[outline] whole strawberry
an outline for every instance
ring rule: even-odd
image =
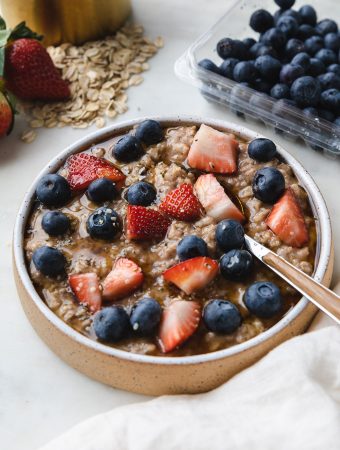
[[[14,115],[12,107],[9,101],[5,95],[4,93],[0,92],[0,137],[2,137],[10,133],[11,130],[13,125],[14,119]]]
[[[23,22],[12,30],[3,30],[8,32],[6,44],[1,47],[0,51],[4,52],[4,67],[0,69],[4,74],[6,88],[20,99],[27,100],[56,101],[67,99],[70,95],[70,91],[67,82],[62,79],[60,74],[46,50],[39,41],[42,38],[30,30]]]

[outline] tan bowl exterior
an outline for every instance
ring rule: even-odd
[[[14,232],[13,252],[15,281],[24,310],[33,327],[39,335],[52,350],[72,367],[97,380],[117,388],[148,395],[177,394],[205,392],[218,386],[243,369],[254,363],[280,343],[303,332],[308,326],[317,311],[316,307],[303,298],[282,320],[265,332],[248,341],[224,350],[208,354],[185,357],[157,357],[134,354],[118,350],[94,341],[80,334],[67,325],[52,312],[37,294],[30,279],[25,265],[23,247],[23,232],[31,205],[36,183],[43,174],[55,171],[71,153],[79,152],[91,144],[103,141],[112,136],[124,133],[141,119],[113,126],[95,133],[71,146],[55,159],[39,175],[26,196],[18,216]],[[333,251],[330,221],[324,201],[317,187],[309,175],[296,160],[281,148],[278,148],[281,154],[293,168],[301,183],[307,191],[317,219],[318,235],[318,261],[314,277],[329,287],[333,269]],[[221,130],[232,132],[247,139],[253,139],[261,135],[234,124],[198,118],[154,118],[166,126],[185,124],[196,124],[205,123]]]

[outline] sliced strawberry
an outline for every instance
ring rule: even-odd
[[[228,174],[236,173],[237,169],[238,143],[233,134],[226,134],[216,130],[206,125],[202,124],[195,136],[188,155],[188,163],[190,167],[209,172]]]
[[[92,312],[100,310],[102,304],[102,300],[98,277],[96,273],[85,273],[83,274],[74,274],[69,276],[69,284],[77,299],[81,303],[87,305]]]
[[[131,294],[140,287],[144,280],[144,276],[141,268],[131,260],[126,258],[119,258],[115,263],[112,269],[103,282],[103,299],[106,301],[113,301]]]
[[[117,184],[118,187],[121,187],[126,177],[120,170],[103,158],[98,158],[92,155],[85,153],[77,153],[79,154],[72,155],[68,158],[66,163],[67,173],[67,179],[72,189],[77,190],[83,190],[87,188],[91,182],[99,178],[108,178]]]
[[[159,209],[168,215],[178,220],[187,221],[193,221],[197,219],[200,215],[201,211],[201,206],[198,200],[193,191],[193,187],[191,184],[183,183],[178,187],[168,193],[161,204],[160,203]]]
[[[208,216],[212,217],[218,221],[225,219],[234,219],[242,222],[245,218],[241,212],[230,199],[219,182],[217,180],[213,174],[207,174],[205,175],[201,175],[197,180],[194,187],[198,198],[200,202],[203,206]]]
[[[159,334],[159,344],[163,353],[166,353],[171,351],[189,338],[196,330],[199,324],[201,312],[201,308],[198,302],[179,300],[181,301],[176,301],[166,308],[163,312]]]
[[[288,188],[283,195],[273,207],[269,215],[266,220],[266,223],[271,230],[286,244],[295,247],[301,247],[308,242],[308,233],[302,212],[292,189]]]
[[[174,284],[189,295],[195,291],[203,288],[214,279],[218,272],[218,263],[214,260],[208,257],[203,257],[202,256],[189,259],[174,266],[164,272],[163,276],[165,280]]]
[[[137,206],[129,205],[127,210],[126,223],[126,234],[128,239],[133,240],[139,240],[160,238],[164,237],[171,222],[171,220],[163,214],[156,210],[147,208],[142,206]]]

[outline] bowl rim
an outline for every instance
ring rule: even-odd
[[[266,137],[246,127],[227,121],[197,116],[179,115],[177,116],[149,116],[120,122],[89,134],[70,145],[53,158],[38,174],[27,191],[19,209],[14,228],[13,243],[13,250],[14,262],[19,276],[28,294],[42,314],[60,331],[78,343],[95,351],[114,357],[137,363],[164,365],[200,364],[209,361],[223,359],[232,355],[243,352],[263,343],[280,332],[286,327],[308,306],[309,302],[306,298],[302,297],[294,307],[279,321],[267,330],[248,340],[230,347],[212,352],[188,356],[156,356],[133,353],[122,350],[103,344],[84,335],[74,329],[60,318],[49,308],[36,291],[27,269],[26,265],[23,245],[25,228],[32,204],[36,186],[39,179],[45,174],[55,172],[64,162],[69,155],[82,151],[92,145],[122,134],[144,120],[151,119],[159,121],[163,126],[196,125],[204,123],[217,129],[233,133],[247,140]],[[318,229],[317,247],[319,252],[317,265],[313,276],[317,281],[321,281],[325,274],[331,258],[332,234],[330,218],[325,202],[318,187],[309,173],[287,150],[276,144],[279,153],[292,168],[295,175],[308,193]]]

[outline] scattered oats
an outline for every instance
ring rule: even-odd
[[[95,124],[97,128],[103,128],[105,125],[105,119],[102,117],[100,117],[96,119]]]
[[[44,126],[44,121],[40,119],[35,119],[31,120],[29,124],[31,128],[39,128]]]
[[[129,85],[132,86],[136,86],[142,83],[143,81],[143,77],[140,75],[134,75],[130,78],[129,83]]]
[[[160,36],[159,36],[155,39],[154,44],[157,48],[162,48],[164,45],[164,41],[162,37]]]
[[[164,45],[162,37],[158,37],[153,41],[143,35],[144,31],[140,25],[130,24],[124,26],[113,35],[100,40],[88,42],[80,46],[77,46],[67,43],[55,47],[51,46],[46,48],[54,63],[61,71],[63,78],[69,81],[71,96],[69,101],[44,104],[38,103],[24,103],[19,105],[28,118],[30,128],[71,126],[75,128],[85,128],[93,124],[98,128],[105,127],[105,116],[112,118],[127,111],[127,95],[125,91],[131,86],[137,86],[143,82],[143,78],[140,74],[149,69],[149,65],[146,61],[154,55]],[[20,138],[26,142],[32,142],[36,136],[36,132],[32,130],[26,130]]]
[[[35,139],[37,135],[37,133],[33,130],[25,130],[21,135],[21,140],[26,143],[32,143]]]

